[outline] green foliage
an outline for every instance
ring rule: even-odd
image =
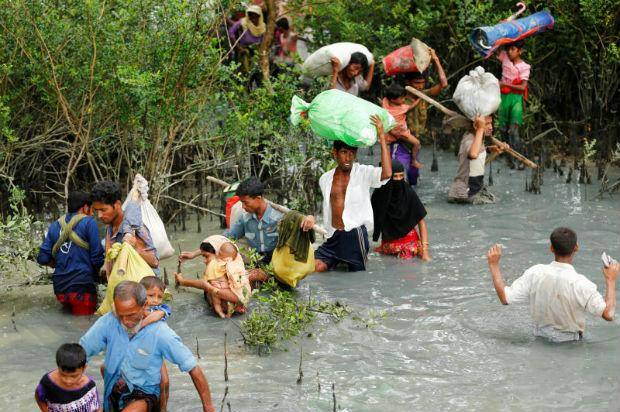
[[[320,302],[310,297],[307,301],[296,299],[294,291],[282,290],[273,278],[263,284],[255,296],[256,304],[249,315],[241,322],[240,329],[245,343],[249,346],[257,348],[260,352],[264,351],[268,352],[274,348],[282,348],[285,343],[299,337],[304,332],[316,321],[318,314],[327,315],[337,322],[352,313],[348,307],[342,305],[338,302],[333,303],[324,301]]]
[[[21,189],[17,187],[12,187],[9,203],[11,212],[4,218],[0,216],[0,282],[3,287],[11,280],[28,280],[32,278],[31,268],[27,266],[27,260],[35,258],[39,248],[39,240],[42,239],[43,230],[42,226],[39,222],[35,222],[23,205],[25,197],[25,192]]]

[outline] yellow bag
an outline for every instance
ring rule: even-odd
[[[294,254],[291,253],[289,247],[286,245],[274,250],[271,263],[273,267],[276,279],[292,287],[296,287],[297,283],[311,273],[314,272],[315,267],[314,250],[310,244],[306,262],[300,262],[296,260]]]
[[[114,243],[106,254],[106,262],[110,261],[114,261],[108,280],[106,295],[103,301],[97,311],[97,315],[103,315],[112,310],[113,300],[113,292],[116,285],[123,281],[128,280],[138,282],[145,276],[155,276],[152,269],[130,244],[126,243]]]

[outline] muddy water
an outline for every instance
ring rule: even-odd
[[[574,266],[603,289],[600,258],[602,250],[620,258],[620,204],[619,200],[585,201],[584,188],[546,172],[542,195],[525,194],[523,172],[510,172],[502,166],[492,189],[500,199],[496,205],[473,207],[446,204],[444,192],[457,166],[451,154],[440,154],[438,174],[425,171],[418,191],[429,211],[428,221],[433,262],[426,264],[371,255],[368,273],[326,273],[307,278],[298,289],[301,299],[310,293],[320,298],[337,299],[351,306],[358,314],[368,317],[370,312],[385,310],[388,316],[371,329],[349,319],[338,324],[322,321],[302,343],[304,354],[302,385],[296,384],[300,344],[291,344],[288,351],[278,351],[263,357],[243,347],[235,324],[212,317],[199,294],[185,289],[175,294],[170,324],[195,352],[198,337],[202,368],[206,371],[218,410],[226,385],[223,378],[223,333],[229,335],[229,394],[227,398],[233,411],[332,411],[332,382],[338,406],[343,411],[409,410],[430,411],[613,410],[619,404],[620,332],[617,321],[611,324],[589,317],[586,341],[555,346],[533,338],[526,306],[502,307],[495,297],[483,255],[487,247],[497,241],[506,246],[503,270],[510,282],[531,264],[550,261],[547,236],[554,227],[567,224],[578,231],[581,247]],[[60,313],[51,293],[51,285],[5,294],[0,301],[0,368],[4,373],[0,385],[0,410],[34,411],[33,390],[42,373],[54,367],[54,352],[60,343],[77,340],[90,324],[90,319],[77,319]],[[170,411],[198,411],[198,400],[189,377],[171,366]],[[172,233],[173,243],[189,249],[214,230],[198,235],[194,231]],[[185,272],[191,276],[202,270],[198,261],[185,265]],[[102,359],[95,358],[89,372],[101,382],[96,371]],[[422,157],[429,169],[431,161],[428,149]],[[164,265],[171,274],[176,264],[167,260]],[[587,188],[590,199],[596,188],[593,184]],[[14,328],[10,318],[14,307],[16,312]]]

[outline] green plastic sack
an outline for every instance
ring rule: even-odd
[[[306,102],[297,96],[293,96],[292,100],[290,120],[293,125],[297,125],[301,120],[301,115],[305,112],[310,122],[311,129],[319,136],[330,141],[339,140],[351,146],[358,147],[366,147],[371,146],[378,140],[375,126],[371,123],[370,116],[377,114],[382,121],[386,133],[396,125],[394,118],[384,109],[374,104],[345,92],[335,89],[331,89],[318,94],[310,104]]]

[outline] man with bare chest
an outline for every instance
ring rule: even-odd
[[[337,163],[337,167],[323,174],[320,179],[319,183],[323,196],[323,209],[324,223],[328,239],[315,251],[315,271],[320,272],[334,269],[340,262],[347,265],[349,271],[360,271],[366,269],[366,263],[369,246],[368,232],[373,230],[373,214],[370,199],[370,189],[382,186],[392,174],[390,153],[381,121],[378,117],[371,117],[372,121],[376,128],[381,148],[381,167],[356,164],[357,148],[349,146],[341,141],[335,141],[332,153]]]

